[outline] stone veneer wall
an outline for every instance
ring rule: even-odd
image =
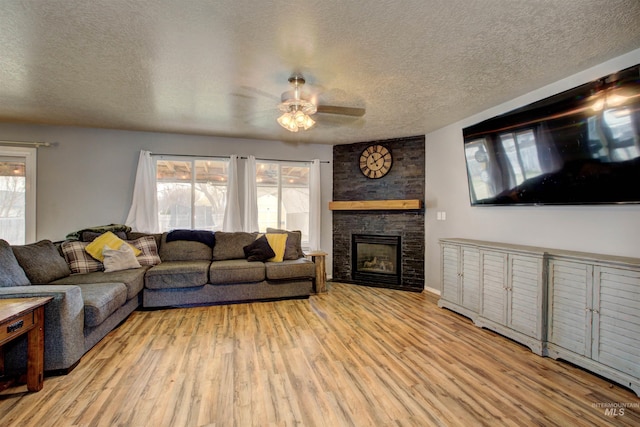
[[[425,136],[412,137],[338,145],[333,147],[333,201],[411,199],[425,200]],[[405,211],[333,211],[333,281],[352,282],[351,247],[351,234],[388,234],[401,236],[402,269],[401,274],[401,289],[422,291],[424,287],[425,216],[424,209]],[[371,144],[381,144],[391,151],[393,158],[393,166],[387,175],[378,179],[367,178],[359,171],[359,158],[362,151]],[[363,283],[369,285],[390,287],[385,284]]]

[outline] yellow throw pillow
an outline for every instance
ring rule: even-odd
[[[275,253],[275,257],[269,259],[266,261],[273,262],[282,262],[284,258],[284,253],[286,248],[287,234],[268,233],[265,235],[270,246]]]
[[[102,262],[104,261],[104,257],[102,252],[105,245],[114,250],[120,249],[121,245],[126,242],[118,237],[112,232],[108,231],[99,236],[86,246],[85,251],[91,255],[94,258]],[[131,245],[130,245],[135,255],[138,256],[141,252],[140,250]]]

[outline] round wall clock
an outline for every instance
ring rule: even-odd
[[[390,151],[385,147],[377,143],[366,148],[361,154],[359,162],[359,167],[363,174],[369,178],[376,179],[385,176],[389,171],[392,165],[393,160]]]

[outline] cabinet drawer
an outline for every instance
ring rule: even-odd
[[[35,323],[34,320],[34,313],[32,312],[21,316],[8,321],[3,322],[0,326],[0,345],[1,345],[9,341],[14,337],[19,335],[27,331],[33,327]]]

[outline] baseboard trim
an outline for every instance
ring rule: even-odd
[[[427,292],[434,294],[438,296],[442,295],[441,294],[441,291],[434,288],[427,287],[425,286],[424,290]]]

